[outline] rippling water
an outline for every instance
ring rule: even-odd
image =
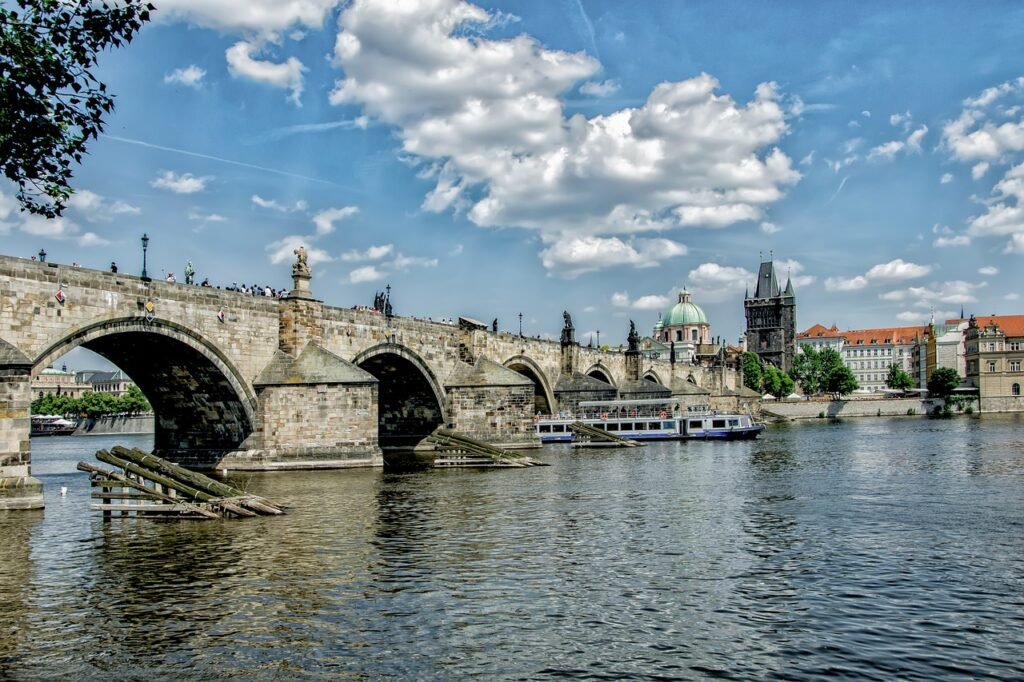
[[[293,506],[287,517],[214,522],[103,521],[88,509],[89,483],[74,463],[115,442],[148,448],[148,437],[70,437],[33,440],[34,473],[46,483],[46,511],[0,515],[0,678],[137,679],[539,679],[816,678],[836,675],[869,679],[1024,678],[1024,421],[1015,418],[951,419],[868,420],[776,426],[752,443],[658,443],[639,450],[578,450],[552,445],[538,454],[553,466],[521,470],[443,471],[397,474],[369,471],[276,473],[234,479],[251,490]]]

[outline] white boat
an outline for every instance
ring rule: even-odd
[[[31,425],[30,436],[70,435],[77,429],[77,422],[68,420],[59,415],[34,415],[31,419]]]
[[[643,400],[588,401],[579,403],[579,410],[574,413],[565,412],[555,415],[539,415],[534,418],[535,427],[541,442],[573,442],[575,438],[571,425],[577,421],[630,440],[743,439],[755,439],[765,426],[755,421],[749,414],[726,414],[711,410],[706,406],[681,408],[677,399],[651,399]]]

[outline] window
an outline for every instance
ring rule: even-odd
[[[691,332],[691,339],[694,343],[698,341],[698,330],[696,329],[692,329]]]
[[[712,428],[725,428],[727,422],[723,419],[712,419]]]
[[[1009,350],[1016,351],[1022,350],[1022,343],[1018,341],[1009,342]]]
[[[542,433],[550,433],[551,431],[551,425],[542,424],[540,425],[539,426],[539,432]]]
[[[676,341],[683,341],[683,334],[682,330],[676,330]]]
[[[991,342],[988,345],[988,350],[991,351],[995,351],[996,347],[996,344]]]
[[[997,365],[996,361],[989,361],[988,364],[988,370],[991,374],[992,373],[996,372],[996,365]]]
[[[702,420],[689,420],[689,429],[702,429]]]
[[[1020,396],[1020,384],[1018,383],[1014,383],[1011,388],[1011,392],[1013,396]]]
[[[1020,360],[1011,360],[1009,363],[1009,371],[1014,372],[1021,372],[1021,364]]]

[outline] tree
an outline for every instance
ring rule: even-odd
[[[890,365],[886,381],[886,385],[890,388],[900,390],[906,390],[913,387],[913,378],[907,373],[900,368],[894,363]]]
[[[743,385],[751,389],[760,392],[763,384],[763,365],[759,356],[752,352],[747,351],[742,354],[741,359],[741,363],[743,374]]]
[[[859,388],[858,382],[850,369],[844,365],[840,365],[829,372],[826,383],[825,388],[837,401],[843,395],[851,393]]]
[[[955,369],[942,367],[936,369],[928,380],[927,387],[930,395],[938,398],[947,399],[960,384],[961,378],[958,374]]]
[[[794,356],[793,363],[789,376],[800,385],[802,392],[809,394],[813,394],[822,390],[821,384],[822,380],[821,371],[821,354],[811,346],[805,346]]]
[[[118,398],[117,411],[133,415],[140,413],[147,413],[153,410],[142,392],[136,385],[133,384],[128,387],[127,392]]]
[[[779,399],[789,395],[794,390],[794,383],[790,376],[781,370],[773,366],[765,367],[763,384],[764,390]]]
[[[4,176],[18,184],[17,197],[24,210],[52,218],[60,215],[73,191],[70,185],[72,162],[80,163],[90,140],[98,137],[103,130],[104,116],[113,110],[114,98],[91,72],[101,51],[129,43],[155,7],[143,0],[120,0],[114,5],[86,0],[17,0],[18,9],[0,8],[0,161]]]

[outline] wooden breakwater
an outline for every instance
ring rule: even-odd
[[[577,421],[569,425],[575,436],[574,447],[641,447],[641,443]]]
[[[547,465],[517,452],[504,450],[457,432],[442,428],[438,428],[424,440],[434,446],[434,455],[433,466],[442,468],[453,467],[521,467],[544,466]]]
[[[79,462],[77,469],[89,473],[93,490],[91,498],[99,501],[92,504],[91,509],[102,511],[106,519],[114,513],[152,518],[197,519],[220,519],[284,514],[284,508],[261,497],[249,494],[223,482],[190,470],[141,450],[116,446],[111,451],[101,450],[96,453],[97,459],[117,469],[108,470],[86,462]]]

